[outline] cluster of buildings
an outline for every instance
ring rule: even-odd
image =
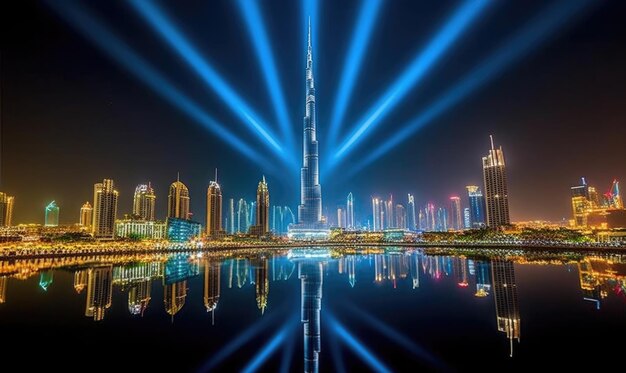
[[[589,185],[583,176],[580,185],[572,186],[571,191],[572,217],[570,224],[572,227],[580,229],[603,229],[626,228],[626,210],[619,189],[619,181],[614,180],[606,193],[599,195],[596,187]]]

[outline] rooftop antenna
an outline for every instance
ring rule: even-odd
[[[491,150],[495,150],[494,146],[493,137],[492,135],[489,135],[491,144]]]
[[[218,180],[217,182],[218,178],[218,170],[219,169],[215,168],[215,181],[217,184]]]
[[[180,182],[180,172],[177,172],[177,182]]]

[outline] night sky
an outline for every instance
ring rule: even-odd
[[[583,176],[604,193],[613,179],[626,180],[626,44],[625,1],[589,1],[587,6],[502,71],[376,161],[354,174],[348,172],[365,156],[457,83],[532,19],[556,1],[493,1],[378,127],[330,172],[325,167],[333,152],[325,141],[339,80],[362,1],[320,1],[314,53],[322,190],[325,210],[332,215],[349,191],[355,193],[357,214],[364,218],[370,211],[370,196],[393,197],[403,203],[407,193],[415,193],[418,207],[426,203],[447,204],[448,196],[461,195],[466,206],[465,184],[482,185],[481,157],[487,153],[490,133],[504,150],[508,169],[510,208],[513,221],[532,219],[557,220],[570,217],[569,188]],[[189,187],[194,220],[204,221],[207,186],[217,166],[224,199],[254,198],[257,183],[264,173],[268,179],[272,204],[289,205],[294,211],[299,199],[299,172],[282,164],[175,52],[123,1],[54,2],[66,8],[78,3],[219,122],[269,160],[263,165],[253,162],[145,84],[45,2],[25,0],[2,4],[1,91],[2,141],[0,190],[15,196],[14,223],[43,222],[43,207],[54,198],[60,206],[60,223],[76,223],[81,204],[93,198],[93,183],[113,177],[120,193],[119,215],[130,212],[134,186],[151,180],[157,194],[157,217],[165,218],[168,186],[180,171],[181,180]],[[463,1],[384,1],[377,17],[340,132],[342,140]],[[276,116],[252,43],[235,1],[163,1],[157,2],[221,75],[278,134]],[[301,1],[259,1],[291,122],[300,140],[304,102],[305,40]],[[300,148],[287,150],[300,163]]]

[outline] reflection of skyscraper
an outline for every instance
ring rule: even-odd
[[[45,208],[45,214],[44,225],[47,226],[58,226],[59,224],[59,212],[60,210],[58,206],[55,201],[51,201]]]
[[[176,181],[171,184],[169,188],[168,201],[168,210],[167,217],[169,218],[190,219],[190,212],[189,208],[190,204],[190,198],[189,191],[186,185],[181,182],[178,176]]]
[[[216,261],[205,260],[204,287],[204,304],[208,312],[214,312],[217,307],[220,297],[220,292],[221,264]]]
[[[255,278],[256,298],[257,306],[261,311],[262,315],[263,314],[267,305],[269,290],[268,263],[268,259],[264,257],[260,257],[258,261],[255,266]]]
[[[12,224],[14,197],[10,196],[3,192],[0,192],[0,227],[5,226],[11,226]]]
[[[495,149],[492,136],[490,136],[491,146],[488,155],[482,158],[485,193],[487,226],[491,228],[497,228],[501,226],[510,224],[508,197],[508,192],[505,162],[502,147]]]
[[[171,315],[173,320],[174,315],[180,311],[184,306],[187,293],[187,280],[182,281],[173,283],[174,284],[166,284],[164,287],[164,304],[166,312]]]
[[[349,229],[355,229],[354,212],[354,201],[352,193],[350,192],[347,197],[346,210],[346,228]]]
[[[484,198],[479,186],[470,185],[466,187],[468,194],[469,209],[470,211],[469,217],[471,228],[482,228],[485,224],[485,203]]]
[[[468,287],[467,261],[467,257],[462,256],[453,258],[454,262],[454,270],[456,278],[457,284],[460,287]]]
[[[417,228],[417,219],[416,214],[414,197],[412,194],[408,194],[407,213],[407,228],[412,231],[416,230]]]
[[[93,224],[93,234],[95,238],[113,239],[115,234],[115,221],[117,213],[118,198],[119,196],[118,191],[114,189],[114,181],[111,179],[104,179],[102,183],[96,183],[94,187]]]
[[[86,270],[76,270],[74,273],[74,288],[77,293],[80,294],[85,287],[86,287],[88,278],[88,271]]]
[[[49,271],[41,272],[40,276],[39,285],[44,291],[47,291],[49,287],[53,282],[53,273],[50,269]]]
[[[491,291],[491,280],[490,276],[491,270],[489,261],[477,260],[475,263],[476,285],[476,290],[475,297],[484,297],[488,296]]]
[[[511,350],[509,356],[513,356],[513,339],[520,340],[520,322],[519,305],[517,295],[517,290],[514,271],[514,265],[512,261],[501,259],[491,259],[493,284],[498,330],[506,333],[507,337],[510,341]]]
[[[148,306],[149,302],[151,299],[151,290],[152,280],[147,279],[134,284],[130,289],[128,293],[128,307],[130,314],[135,315],[143,315]]]
[[[410,254],[409,269],[411,274],[412,280],[412,288],[415,289],[419,288],[420,285],[419,280],[419,256],[417,252],[413,252]]]
[[[6,277],[0,277],[0,304],[5,303],[6,301],[6,291],[8,280]]]
[[[247,280],[248,276],[248,263],[246,259],[237,259],[236,262],[236,269],[237,287],[242,288],[245,284]]]
[[[82,206],[80,210],[80,212],[79,225],[87,229],[91,229],[92,225],[93,213],[93,209],[90,203],[87,200]]]
[[[352,287],[354,287],[356,282],[356,256],[352,255],[350,256],[345,257],[346,267],[346,272],[348,273],[348,277],[349,283]]]
[[[320,320],[323,278],[323,267],[321,262],[315,261],[303,261],[298,263],[299,275],[301,282],[301,321],[303,322],[304,338],[304,372],[319,372],[319,353],[321,349],[321,339]]]
[[[98,267],[89,269],[88,272],[86,306],[85,316],[89,317],[93,317],[94,321],[99,321],[104,319],[106,309],[110,308],[112,300],[112,289],[113,285],[112,276],[112,266],[107,266],[105,267]]]
[[[141,220],[154,221],[155,219],[155,210],[156,196],[154,190],[149,182],[146,184],[141,184],[137,186],[134,193],[133,202],[133,215],[140,218]]]

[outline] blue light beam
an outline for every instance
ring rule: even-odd
[[[228,106],[241,120],[264,140],[266,145],[282,159],[288,161],[281,147],[269,129],[258,120],[250,120],[259,117],[251,108],[221,76],[191,43],[166,15],[158,7],[155,2],[144,0],[129,0],[132,7],[170,46],[204,81]]]
[[[353,32],[352,39],[344,64],[339,85],[329,128],[328,143],[330,148],[334,148],[350,97],[357,77],[361,67],[361,63],[369,41],[371,33],[374,27],[382,0],[362,0],[362,3],[358,19]]]
[[[590,0],[565,0],[555,2],[544,12],[536,17],[519,32],[505,42],[501,48],[488,57],[486,62],[469,73],[460,83],[437,100],[418,116],[406,124],[389,139],[373,151],[356,166],[351,170],[354,174],[389,151],[403,141],[409,139],[410,135],[435,119],[449,108],[459,102],[469,94],[484,85],[497,76],[507,67],[528,53],[530,49],[546,41],[545,36],[555,32],[571,18],[587,6],[598,2]]]
[[[270,164],[266,159],[251,148],[226,128],[220,124],[208,114],[198,105],[176,88],[161,74],[156,69],[137,54],[114,34],[101,22],[76,3],[47,0],[47,4],[64,19],[82,32],[82,35],[93,42],[113,60],[137,77],[154,91],[194,120],[228,143],[238,151],[252,160],[265,167]]]
[[[338,322],[335,318],[328,314],[327,315],[328,322],[332,331],[353,351],[363,359],[374,371],[389,373],[392,371],[388,368],[374,355],[355,337]]]
[[[266,85],[271,97],[278,121],[284,136],[284,140],[288,143],[291,150],[295,145],[295,136],[293,127],[290,123],[287,111],[287,107],[272,51],[265,26],[258,6],[257,1],[239,0],[237,2],[241,14],[245,21],[250,38],[257,55],[257,60],[262,70]]]
[[[490,1],[486,0],[466,0],[464,4],[457,10],[445,25],[422,51],[416,55],[408,67],[359,122],[360,123],[334,155],[331,162],[336,163],[357,145],[357,141],[362,141],[369,130],[370,133],[375,127],[410,91],[425,75],[430,69],[462,34],[465,29],[471,24]]]
[[[285,341],[285,339],[288,329],[294,325],[290,324],[282,328],[279,332],[275,334],[273,338],[266,344],[264,348],[257,353],[246,367],[241,371],[244,373],[251,373],[257,371],[260,366],[278,349],[281,343]]]

